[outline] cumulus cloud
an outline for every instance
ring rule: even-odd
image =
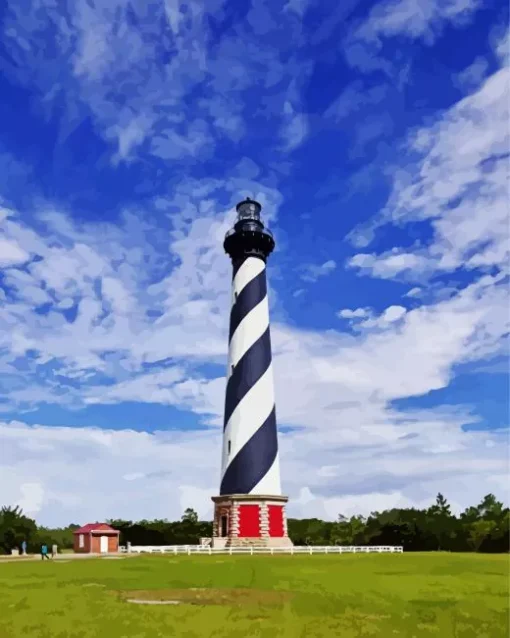
[[[157,432],[150,434],[125,430],[110,431],[91,428],[28,426],[20,422],[0,423],[0,442],[5,458],[0,469],[3,503],[19,503],[44,525],[63,525],[117,517],[131,519],[168,517],[177,519],[187,507],[194,507],[204,519],[212,515],[211,496],[215,495],[219,485],[219,463],[212,450],[220,450],[220,431]],[[456,509],[464,508],[491,490],[505,499],[502,481],[508,468],[502,449],[506,439],[499,433],[462,432],[461,424],[471,419],[467,414],[438,412],[382,416],[377,423],[368,417],[359,422],[345,419],[334,428],[320,429],[316,432],[291,432],[280,436],[284,491],[290,495],[289,516],[322,516],[333,520],[340,514],[365,513],[386,507],[429,504],[438,490],[448,486],[448,496]]]
[[[357,254],[349,260],[348,265],[361,271],[366,271],[375,276],[382,278],[392,278],[398,275],[414,275],[417,273],[422,274],[429,265],[425,257],[411,253],[392,249],[390,252],[382,255],[362,253]]]
[[[389,307],[383,312],[381,316],[381,320],[385,323],[392,323],[402,319],[406,312],[406,308],[400,306],[394,305]]]
[[[365,318],[370,313],[369,309],[363,308],[357,308],[353,310],[351,309],[342,309],[337,313],[340,318],[347,319],[354,319]]]
[[[29,260],[29,254],[21,248],[16,241],[8,241],[0,236],[0,267],[4,267],[17,264],[21,264]]]

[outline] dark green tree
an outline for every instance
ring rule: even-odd
[[[454,542],[456,535],[456,520],[451,512],[451,508],[446,499],[441,493],[438,493],[435,504],[428,508],[427,512],[430,531],[435,540],[436,548],[438,551],[445,550],[452,550],[454,546]]]
[[[478,505],[467,508],[460,516],[460,522],[463,528],[463,536],[468,549],[485,552],[506,552],[510,550],[510,536],[509,532],[510,510],[497,500],[493,494],[487,494]]]
[[[36,537],[37,530],[37,526],[34,520],[24,515],[22,509],[18,507],[5,506],[0,509],[0,553],[5,554],[10,554],[12,549],[19,549],[23,541],[26,541],[29,547],[33,544]]]
[[[191,508],[187,508],[181,518],[181,522],[186,522],[194,524],[197,524],[199,519],[197,514],[195,510]]]
[[[486,495],[478,505],[469,507],[459,517],[453,514],[446,498],[439,492],[434,503],[429,508],[421,510],[415,508],[393,509],[380,512],[372,512],[368,518],[362,516],[340,517],[334,522],[317,519],[288,519],[289,536],[296,545],[403,545],[405,551],[435,551],[439,549],[453,551],[504,552],[510,551],[510,510],[497,500],[493,494]],[[169,521],[165,519],[136,521],[110,520],[109,524],[121,531],[120,544],[153,545],[197,544],[201,537],[211,537],[213,524],[209,521],[200,521],[196,512],[191,508],[187,508],[179,521]],[[60,548],[72,547],[73,531],[79,526],[71,525],[66,528],[54,529],[42,527],[37,528],[35,521],[25,516],[19,507],[3,507],[0,511],[0,552],[9,552],[26,540],[30,551],[36,551],[43,541],[50,545],[56,543]]]
[[[333,534],[333,544],[348,546],[358,545],[364,543],[366,526],[366,519],[362,516],[352,516],[350,519],[340,514],[337,521],[334,525]]]

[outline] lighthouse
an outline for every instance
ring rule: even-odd
[[[231,259],[233,269],[227,377],[222,447],[220,493],[214,497],[213,547],[253,546],[284,547],[292,544],[288,536],[285,509],[288,498],[281,493],[280,473],[267,290],[266,261],[276,245],[272,234],[260,220],[261,204],[248,198],[237,205],[237,218],[233,228],[227,232],[224,242],[224,249]]]

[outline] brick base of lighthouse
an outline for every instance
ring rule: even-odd
[[[289,497],[281,496],[259,495],[226,495],[211,497],[215,504],[214,513],[212,547],[288,547],[292,546],[292,542],[288,536],[285,506]]]

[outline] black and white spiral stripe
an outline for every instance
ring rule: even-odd
[[[225,407],[221,488],[219,494],[256,494],[277,495],[281,493],[270,335],[265,262],[260,258],[250,256],[234,267],[232,308],[230,318],[229,349],[229,363]]]

